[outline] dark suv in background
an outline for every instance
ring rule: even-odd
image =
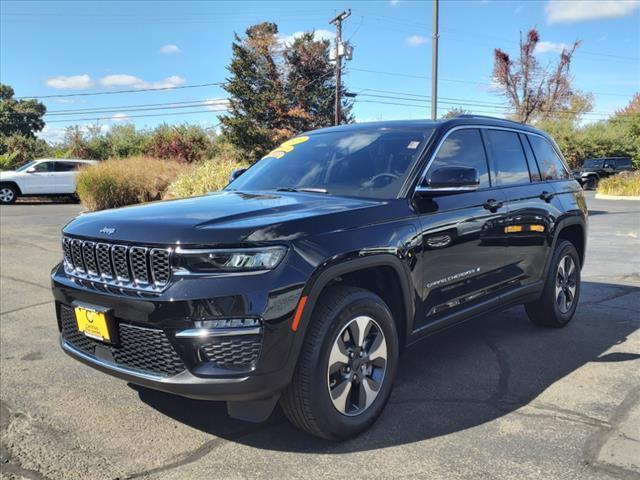
[[[630,157],[605,157],[603,158],[594,158],[585,160],[580,168],[573,171],[574,177],[585,189],[596,189],[600,179],[616,174],[632,170],[632,161]]]
[[[428,335],[478,315],[522,303],[535,325],[563,328],[575,314],[580,292],[580,271],[584,262],[587,210],[582,190],[570,173],[553,140],[543,132],[518,123],[483,117],[464,116],[444,121],[403,121],[348,125],[308,132],[284,143],[234,179],[223,191],[199,197],[85,214],[70,222],[63,231],[64,260],[51,272],[61,346],[73,358],[132,383],[191,398],[226,400],[230,416],[258,422],[267,418],[278,400],[292,423],[316,436],[338,440],[356,435],[375,421],[389,398],[402,350]]]

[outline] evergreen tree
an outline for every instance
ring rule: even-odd
[[[297,37],[291,44],[286,44],[278,34],[277,24],[271,23],[261,23],[248,28],[244,39],[236,35],[232,47],[232,61],[228,68],[230,75],[224,86],[230,97],[229,114],[220,117],[224,137],[255,161],[286,139],[306,130],[332,125],[335,88],[333,66],[329,60],[329,42],[325,40],[315,40],[313,31]],[[343,122],[353,121],[350,112],[351,102],[347,98],[343,103]]]

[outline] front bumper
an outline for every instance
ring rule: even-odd
[[[52,285],[62,348],[70,356],[96,369],[138,385],[195,399],[235,401],[261,400],[277,394],[289,383],[296,363],[290,359],[294,333],[290,328],[291,320],[302,286],[264,292],[265,278],[233,278],[231,282],[217,278],[178,282],[159,294],[151,295],[134,293],[116,294],[99,290],[98,286],[67,276],[60,266],[52,273]],[[115,345],[108,345],[96,340],[88,340],[76,331],[85,341],[71,335],[65,325],[73,306],[79,304],[107,309],[117,332]],[[259,319],[261,328],[243,332],[253,335],[240,335],[231,328],[218,337],[183,335],[205,322],[231,318],[236,319]],[[232,366],[219,359],[240,358],[246,360]],[[169,367],[160,363],[160,350],[171,359]],[[255,345],[259,333],[259,352],[254,361]],[[237,352],[238,348],[245,349],[245,358]],[[230,294],[234,287],[243,294]],[[217,292],[215,296],[207,297],[207,292]]]

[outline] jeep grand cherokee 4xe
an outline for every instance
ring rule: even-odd
[[[538,326],[563,327],[574,317],[580,291],[580,271],[584,260],[587,211],[582,191],[571,175],[554,142],[540,130],[503,120],[467,116],[444,121],[403,121],[342,126],[305,133],[286,142],[233,179],[224,190],[204,196],[80,215],[63,229],[64,260],[51,273],[62,349],[74,358],[104,372],[142,386],[192,398],[225,400],[230,416],[253,421],[265,420],[279,400],[290,421],[307,432],[332,440],[354,436],[373,423],[390,396],[402,350],[428,334],[483,313],[523,303],[530,319]]]

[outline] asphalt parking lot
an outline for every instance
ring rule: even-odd
[[[342,444],[325,443],[296,431],[277,410],[267,423],[255,425],[229,419],[223,403],[188,400],[132,386],[72,361],[60,350],[49,285],[49,271],[60,259],[59,229],[82,210],[75,204],[20,204],[0,207],[0,413],[2,478],[67,479],[309,478],[330,477],[371,478],[439,478],[552,479],[640,478],[640,202],[596,200],[589,192],[590,230],[580,307],[573,322],[563,330],[533,328],[520,307],[478,319],[428,339],[404,355],[394,393],[381,419],[363,436]]]

